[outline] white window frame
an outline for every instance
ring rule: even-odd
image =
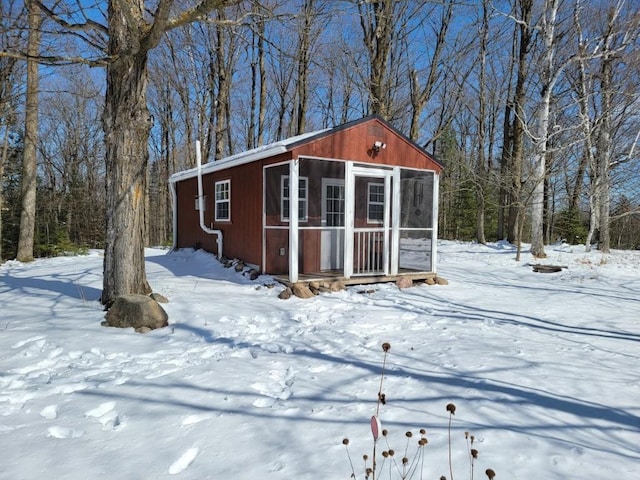
[[[384,216],[384,202],[385,194],[384,196],[385,188],[385,184],[377,182],[369,182],[367,185],[367,223],[374,224],[384,224],[384,217],[380,219],[371,217],[371,205],[378,205],[382,206],[382,212]],[[372,187],[382,187],[382,201],[371,201],[371,191]]]
[[[231,179],[224,180],[215,182],[215,221],[231,221]],[[227,209],[228,215],[224,217],[219,216],[219,211],[218,206],[223,204],[227,204]],[[226,198],[219,198],[219,192],[225,192],[227,193]],[[221,187],[220,191],[219,191],[219,187]]]
[[[323,176],[322,181],[322,199],[321,218],[322,226],[327,226],[327,218],[329,214],[334,214],[339,213],[342,217],[342,225],[332,225],[332,227],[343,228],[345,225],[346,219],[345,212],[346,208],[345,187],[345,183],[344,179],[327,178]],[[342,187],[343,198],[341,199],[342,205],[342,212],[327,212],[327,186],[339,187]]]
[[[300,207],[302,206],[303,215],[299,215],[298,222],[308,222],[308,202],[309,186],[308,177],[299,177],[299,184],[298,188],[299,193],[298,198],[298,212],[300,212]],[[289,175],[281,175],[281,207],[280,209],[282,222],[289,222],[289,216],[285,216],[285,205],[289,206],[290,195],[285,196],[285,185],[289,179]],[[303,196],[300,195],[300,184],[304,184]],[[287,188],[291,188],[290,184]]]

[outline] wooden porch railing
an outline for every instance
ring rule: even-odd
[[[353,275],[364,275],[383,274],[385,270],[384,259],[384,229],[378,228],[373,229],[369,228],[365,229],[359,228],[354,230],[354,250]]]

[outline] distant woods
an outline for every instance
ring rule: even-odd
[[[300,133],[333,126],[371,114],[379,114],[446,165],[440,181],[439,237],[484,242],[500,239],[537,245],[536,255],[544,256],[544,245],[559,240],[596,245],[602,248],[640,248],[640,20],[635,1],[527,0],[462,2],[450,0],[416,2],[390,1],[272,0],[240,3],[206,14],[204,21],[169,30],[155,49],[149,50],[147,102],[152,122],[145,196],[145,242],[150,245],[170,244],[172,236],[171,202],[167,181],[169,174],[195,165],[195,140],[201,140],[204,161],[212,161]],[[107,11],[85,10],[86,2],[34,2],[44,7],[65,4],[65,20],[85,25],[71,36],[59,34],[65,24],[43,13],[39,22],[30,21],[25,2],[9,0],[0,5],[0,256],[4,259],[17,257],[22,210],[25,154],[37,158],[34,256],[51,255],[80,248],[105,247],[106,177],[103,120],[105,74],[106,50],[106,34],[90,23],[104,20]],[[28,103],[27,57],[39,62],[37,136],[31,135],[33,101]],[[30,27],[40,29],[38,51],[28,56]]]

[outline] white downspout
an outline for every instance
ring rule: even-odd
[[[177,232],[177,198],[176,187],[174,182],[170,182],[170,188],[172,204],[173,222],[172,220],[173,228],[173,243],[172,248],[174,251],[177,247],[177,241],[178,237]]]
[[[198,190],[199,220],[200,226],[203,231],[208,234],[213,234],[217,236],[217,255],[219,260],[222,256],[223,248],[223,235],[221,230],[208,228],[204,222],[204,203],[202,179],[201,168],[202,170],[201,161],[201,148],[200,141],[196,141],[196,152],[197,170]]]

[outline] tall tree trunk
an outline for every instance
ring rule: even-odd
[[[599,212],[596,206],[596,199],[599,188],[599,182],[594,174],[595,168],[595,163],[593,143],[593,131],[590,113],[590,99],[592,92],[592,83],[588,74],[586,42],[583,34],[579,4],[577,4],[574,13],[574,21],[578,35],[578,55],[577,70],[578,76],[575,87],[577,91],[580,116],[581,120],[580,124],[583,136],[583,155],[580,161],[574,186],[570,199],[569,208],[569,214],[578,211],[578,204],[582,187],[584,174],[588,166],[590,170],[589,212],[590,216],[589,223],[589,229],[585,241],[585,250],[590,252],[592,240],[599,220]]]
[[[260,35],[258,41],[258,56],[260,95],[260,99],[258,107],[258,121],[257,142],[256,146],[262,146],[265,141],[265,123],[267,100],[267,80],[265,60],[265,44],[264,37],[265,25],[264,20],[261,19],[259,24],[260,26]]]
[[[443,71],[443,64],[442,57],[447,40],[447,36],[453,13],[454,1],[449,0],[443,8],[440,18],[440,23],[437,36],[436,41],[430,61],[429,72],[424,86],[421,87],[418,80],[418,72],[414,69],[410,72],[411,80],[411,92],[410,96],[411,106],[411,116],[409,136],[411,140],[417,141],[420,131],[420,118],[426,105],[432,97],[437,82]]]
[[[106,238],[102,302],[108,308],[119,295],[136,293],[147,294],[151,291],[146,275],[144,255],[145,221],[145,197],[147,188],[148,140],[152,123],[146,101],[147,79],[147,49],[138,49],[131,54],[135,41],[131,32],[138,32],[139,25],[127,23],[136,21],[131,17],[143,18],[143,11],[138,11],[139,17],[121,10],[121,2],[111,1],[109,7],[109,54],[114,60],[107,65],[107,86],[104,111],[102,119],[106,146]]]
[[[611,116],[613,115],[612,92],[612,57],[610,52],[602,59],[601,78],[602,116],[597,145],[597,175],[600,181],[600,185],[598,202],[599,214],[599,250],[607,254],[610,250],[610,230],[609,226],[610,218],[610,197],[611,183],[610,168],[612,156],[611,128]],[[607,38],[607,43],[611,40]]]
[[[27,79],[25,121],[25,133],[23,153],[22,186],[22,200],[18,246],[16,258],[21,261],[33,261],[34,251],[35,219],[36,209],[37,175],[37,156],[38,118],[39,72],[38,64],[36,59],[39,54],[42,18],[36,1],[31,0],[27,3],[29,11],[28,16],[29,30],[27,51],[29,58],[27,62]]]
[[[531,254],[538,259],[546,257],[544,249],[545,180],[547,172],[546,162],[547,156],[547,147],[549,139],[549,121],[552,92],[561,69],[555,67],[556,29],[556,19],[559,6],[559,0],[546,0],[544,6],[542,32],[544,47],[542,58],[542,71],[540,76],[542,84],[541,101],[537,111],[536,126],[533,140],[534,144],[534,187],[532,195],[531,232]]]
[[[524,106],[527,98],[526,85],[528,74],[529,52],[532,40],[531,20],[533,8],[533,0],[519,0],[520,6],[520,19],[515,31],[519,31],[518,70],[514,99],[514,117],[512,147],[508,168],[509,186],[509,199],[508,240],[513,243],[521,243],[520,233],[522,230],[518,224],[523,224],[523,215],[521,211],[523,208],[521,195],[522,187],[522,174],[524,150],[525,124],[524,126],[525,113]]]
[[[308,104],[308,82],[310,63],[311,35],[314,13],[314,0],[305,0],[303,6],[302,24],[299,31],[299,36],[297,60],[297,80],[296,85],[297,107],[296,109],[297,119],[293,134],[296,135],[304,133],[306,126],[306,120]]]
[[[512,151],[512,107],[508,101],[505,107],[503,125],[503,143],[500,161],[500,173],[499,200],[498,219],[496,235],[498,240],[504,240],[507,236],[504,231],[508,229],[507,221],[508,223],[509,201],[510,197],[509,190],[510,182],[509,173],[510,159]],[[510,93],[508,93],[507,98],[510,98]]]
[[[151,292],[146,275],[144,254],[145,234],[145,200],[147,187],[148,143],[152,122],[146,101],[148,76],[147,63],[149,51],[156,47],[168,29],[191,23],[211,10],[222,8],[229,3],[224,0],[202,0],[190,9],[177,13],[175,18],[170,19],[171,10],[174,5],[173,0],[159,0],[152,15],[153,21],[148,23],[149,14],[143,2],[136,0],[110,0],[108,10],[108,55],[111,60],[107,66],[107,86],[102,120],[105,140],[106,168],[106,242],[105,250],[102,303],[108,308],[120,294],[146,294]]]
[[[478,153],[475,168],[476,177],[475,186],[475,194],[477,206],[476,215],[476,240],[481,244],[486,244],[485,227],[485,193],[486,179],[488,171],[485,152],[486,134],[486,99],[485,95],[486,89],[485,81],[486,67],[486,59],[489,28],[489,14],[487,1],[485,0],[482,6],[482,19],[480,35],[480,55],[479,62],[480,66],[479,79],[478,146]]]
[[[4,170],[6,162],[8,157],[9,135],[5,134],[2,146],[0,157],[0,264],[2,263],[3,255],[3,214],[2,216],[3,209],[4,195],[3,188]],[[4,111],[0,110],[0,119],[3,118]],[[0,108],[3,108],[2,102],[0,102]],[[7,124],[4,128],[8,128]]]
[[[370,65],[368,92],[369,96],[369,113],[379,115],[383,118],[389,120],[391,109],[388,92],[389,88],[389,75],[388,68],[391,51],[395,25],[398,20],[394,13],[397,0],[383,0],[378,2],[358,2],[358,8],[360,15],[360,21],[363,33],[364,42],[368,52]]]

